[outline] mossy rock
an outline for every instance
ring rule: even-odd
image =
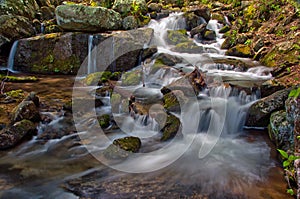
[[[226,21],[223,15],[219,13],[213,13],[211,17],[212,20],[216,20],[219,22],[217,23],[226,24]]]
[[[226,25],[222,27],[219,31],[219,33],[225,33],[229,31],[231,29],[230,26]]]
[[[180,112],[181,110],[181,105],[182,105],[187,102],[188,99],[185,97],[183,92],[179,90],[174,90],[164,95],[163,99],[164,105],[164,107],[167,111],[172,112]]]
[[[25,94],[23,90],[19,89],[17,90],[13,90],[6,92],[5,91],[5,95],[16,99],[20,99],[24,98]]]
[[[200,17],[195,14],[196,13],[191,12],[187,12],[185,13],[184,13],[183,17],[185,18],[186,22],[186,29],[189,31],[198,26],[199,24],[200,26],[201,21]]]
[[[251,48],[247,45],[241,44],[239,44],[229,49],[225,54],[231,56],[235,56],[240,57],[249,58],[253,57],[253,54]]]
[[[168,115],[167,118],[165,125],[162,130],[162,134],[161,141],[166,141],[171,139],[175,137],[176,135],[180,130],[181,123],[180,121],[176,116],[172,115]]]
[[[33,76],[11,76],[1,75],[0,73],[0,80],[4,80],[4,78],[6,82],[25,82],[23,83],[28,82],[34,82],[38,81],[38,78]]]
[[[102,115],[97,118],[100,126],[102,127],[100,128],[108,128],[110,125],[110,115],[106,114]]]
[[[140,70],[136,70],[138,71],[127,72],[122,75],[122,85],[125,86],[132,86],[137,85],[141,82],[142,74],[141,76],[141,72]]]
[[[187,31],[185,30],[168,30],[167,33],[167,42],[172,45],[176,45],[176,44],[189,41],[188,34],[187,36]]]
[[[114,140],[112,144],[106,148],[104,152],[103,152],[105,157],[109,159],[122,159],[126,158],[132,153],[137,153],[141,146],[141,140],[137,137],[129,136],[131,137],[126,137]]]
[[[176,52],[183,53],[194,53],[192,54],[203,53],[204,51],[204,47],[200,46],[197,46],[194,42],[190,41],[186,42],[178,44],[173,48],[171,50]]]
[[[169,66],[173,66],[177,64],[182,62],[182,58],[172,55],[165,53],[160,53],[156,58],[155,64],[160,64]]]
[[[216,40],[216,35],[215,31],[211,30],[206,30],[203,35],[203,38],[207,40]]]
[[[83,83],[88,86],[95,85],[100,85],[105,82],[106,82],[111,78],[112,74],[112,73],[108,71],[103,71],[105,72],[97,72],[89,74],[84,78],[86,79],[83,79]]]

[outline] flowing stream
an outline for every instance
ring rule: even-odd
[[[62,120],[68,116],[47,110],[43,113],[53,119],[49,124],[40,124],[38,134],[31,139],[10,150],[0,152],[0,198],[79,198],[62,187],[77,193],[94,198],[235,198],[289,198],[285,193],[286,186],[283,177],[283,173],[276,158],[276,152],[267,137],[265,132],[248,131],[243,129],[247,111],[251,104],[260,97],[259,89],[251,89],[271,77],[268,69],[248,59],[234,58],[253,67],[245,71],[234,70],[232,64],[220,63],[214,63],[218,59],[233,59],[225,55],[220,46],[223,41],[222,35],[217,32],[220,26],[216,21],[212,20],[208,23],[208,28],[213,29],[218,34],[215,42],[208,44],[204,44],[200,41],[194,41],[196,45],[201,46],[206,50],[201,54],[181,53],[172,51],[172,46],[165,43],[167,30],[184,29],[185,22],[180,14],[171,14],[170,16],[159,21],[152,20],[148,26],[155,30],[152,44],[158,46],[158,53],[166,53],[183,58],[184,62],[176,65],[171,70],[161,69],[153,74],[149,73],[153,61],[132,70],[143,69],[145,89],[147,93],[158,94],[163,86],[166,86],[180,78],[177,67],[184,71],[191,71],[196,67],[205,72],[208,87],[196,96],[192,96],[188,104],[183,106],[180,113],[174,113],[182,122],[182,136],[177,136],[170,142],[166,143],[158,142],[157,137],[160,129],[158,123],[151,116],[138,116],[134,119],[118,107],[117,111],[113,111],[110,103],[109,96],[101,96],[104,105],[90,113],[74,117],[78,133],[44,141],[38,138],[47,127],[64,128]],[[110,162],[104,159],[99,153],[109,146],[114,139],[128,135],[139,136],[142,142],[142,148],[137,155],[120,162]],[[66,90],[65,77],[55,77],[42,80],[43,84],[36,88],[42,99],[47,99],[49,93],[56,93],[61,86]],[[117,124],[122,131],[112,129],[105,133],[100,133],[93,115],[100,115],[111,112]],[[75,91],[86,93],[94,92],[94,87],[79,87]],[[96,62],[90,54],[88,58],[89,72],[92,72]],[[123,89],[133,91],[143,88],[142,81],[140,85]],[[93,48],[91,35],[89,39],[89,52]],[[27,87],[35,86],[30,82]],[[71,85],[66,91],[71,92]],[[45,88],[49,89],[45,95]]]

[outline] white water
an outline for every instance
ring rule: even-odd
[[[95,72],[96,72],[97,68],[96,64],[97,60],[97,52],[96,54],[97,50],[97,46],[94,46],[93,41],[94,41],[94,37],[93,35],[89,35],[88,42],[88,59],[87,74],[89,74]]]
[[[15,41],[13,44],[11,49],[10,52],[8,60],[8,62],[7,66],[8,70],[13,71],[14,67],[14,60],[18,44],[18,41]]]

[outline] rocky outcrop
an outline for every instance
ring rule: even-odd
[[[15,123],[15,124],[10,127],[2,130],[1,132],[0,130],[0,150],[1,150],[13,147],[14,146],[20,142],[26,135],[34,133],[36,131],[36,127],[33,122],[25,119]]]
[[[101,7],[97,7],[78,5],[61,5],[56,8],[55,12],[56,14],[57,24],[65,30],[72,31],[95,32],[99,32],[107,30],[116,30],[121,28],[122,23],[122,19],[119,13],[109,9]]]
[[[254,103],[250,108],[248,112],[248,114],[246,122],[246,126],[255,127],[267,127],[269,123],[271,114],[276,111],[284,109],[285,104],[285,100],[287,99],[289,94],[289,90],[287,89],[285,90],[277,91],[277,92],[267,97],[261,99]]]

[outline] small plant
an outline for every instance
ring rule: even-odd
[[[299,87],[296,89],[291,90],[288,97],[291,98],[291,97],[295,98],[299,98],[298,97],[300,94],[300,87]]]
[[[284,35],[283,31],[282,30],[278,30],[276,33],[276,36],[280,36],[280,37]]]
[[[295,31],[299,28],[297,26],[293,26],[291,27],[290,28],[291,31]]]
[[[247,39],[244,44],[248,46],[250,46],[252,42],[252,40],[251,39]]]

